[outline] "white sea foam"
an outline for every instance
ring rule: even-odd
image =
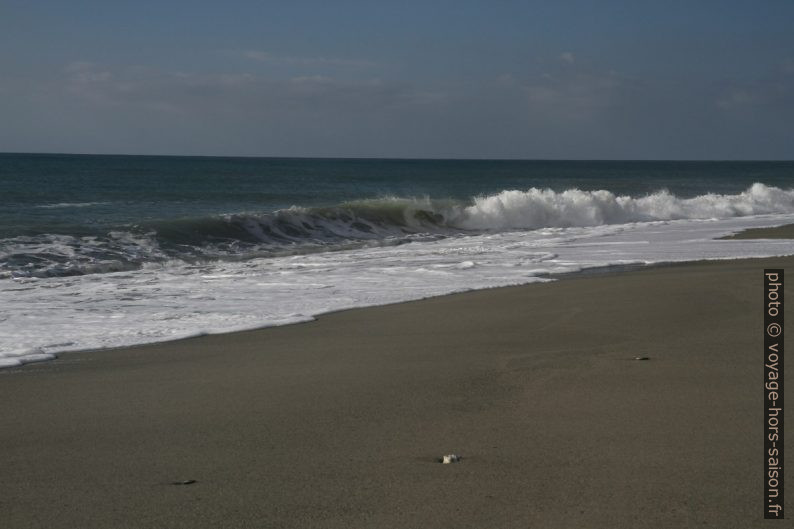
[[[683,209],[709,218],[545,228],[532,231],[505,231],[339,251],[246,260],[188,264],[179,260],[147,265],[138,270],[68,277],[20,278],[0,281],[0,366],[13,367],[63,351],[120,346],[312,320],[318,314],[348,308],[385,304],[475,289],[548,281],[548,274],[571,272],[600,266],[794,254],[794,243],[789,240],[714,240],[720,236],[746,228],[794,223],[794,214],[759,215],[719,219],[720,212],[758,213],[785,206],[791,196],[766,196],[763,189],[750,189],[743,198],[730,200],[700,198],[696,203],[670,199],[663,194],[632,206],[595,194],[546,197],[564,210],[567,204],[591,204],[581,210],[601,212],[581,215],[580,224],[595,223],[601,214],[616,220],[627,211],[660,211],[673,218]],[[506,225],[536,221],[502,215],[494,200],[484,199],[480,221]],[[517,195],[519,201],[531,199]]]
[[[30,348],[32,349],[10,350],[0,351],[0,368],[17,367],[25,364],[50,360],[54,359],[57,355],[50,353],[45,353],[41,348]]]
[[[108,202],[63,202],[61,203],[42,204],[34,207],[45,209],[72,208],[81,208],[94,206],[99,205],[108,205],[112,203]]]
[[[459,218],[453,222],[469,229],[503,230],[508,229],[530,229],[552,227],[580,227],[660,220],[726,218],[768,214],[794,213],[794,190],[785,190],[757,183],[744,192],[734,195],[708,194],[690,198],[680,198],[666,191],[661,191],[642,197],[618,196],[608,191],[585,191],[573,189],[562,192],[533,188],[526,191],[505,191],[494,195],[475,198],[474,204],[464,209]]]

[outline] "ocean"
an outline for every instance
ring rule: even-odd
[[[593,268],[694,260],[794,254],[794,243],[786,240],[718,240],[721,236],[749,228],[794,223],[794,162],[674,162],[309,159],[4,154],[0,156],[0,368],[51,359],[59,352],[123,346],[311,320],[328,311],[398,302],[475,289],[549,281],[561,274]]]

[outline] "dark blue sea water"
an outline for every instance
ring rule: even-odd
[[[299,251],[317,251],[347,247],[362,241],[400,241],[399,235],[444,234],[453,231],[495,228],[490,224],[480,226],[467,221],[461,211],[473,204],[476,197],[495,196],[507,190],[549,189],[558,193],[571,189],[586,191],[606,190],[617,196],[641,197],[665,190],[680,200],[710,194],[737,195],[756,183],[788,190],[794,183],[794,162],[670,162],[300,159],[0,154],[0,275],[65,275],[130,269],[152,260],[242,258]],[[550,226],[567,226],[561,210],[549,218]],[[535,224],[496,227],[537,228],[537,214],[523,211]],[[570,225],[578,225],[575,212],[566,212],[572,215]],[[623,220],[645,220],[642,216]]]

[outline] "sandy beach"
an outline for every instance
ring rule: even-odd
[[[57,361],[0,371],[2,470],[0,505],[3,528],[262,528],[266,527],[381,528],[521,528],[762,527],[762,457],[762,268],[791,268],[794,257],[664,266],[620,273],[571,277],[552,283],[478,291],[401,304],[329,314],[310,323],[109,351],[63,354]],[[462,455],[460,464],[441,465],[435,459],[448,452]],[[793,453],[790,434],[785,449]]]
[[[66,2],[5,2],[0,9],[0,386],[0,529],[750,529],[794,527],[793,421],[794,390],[785,391],[785,329],[791,326],[794,271],[794,200],[794,2],[687,2],[427,2],[109,2],[97,9]]]

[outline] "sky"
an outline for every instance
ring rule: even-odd
[[[0,152],[330,157],[568,159],[794,159],[794,3],[789,0],[545,1],[305,1],[199,0],[73,1],[0,0]]]

